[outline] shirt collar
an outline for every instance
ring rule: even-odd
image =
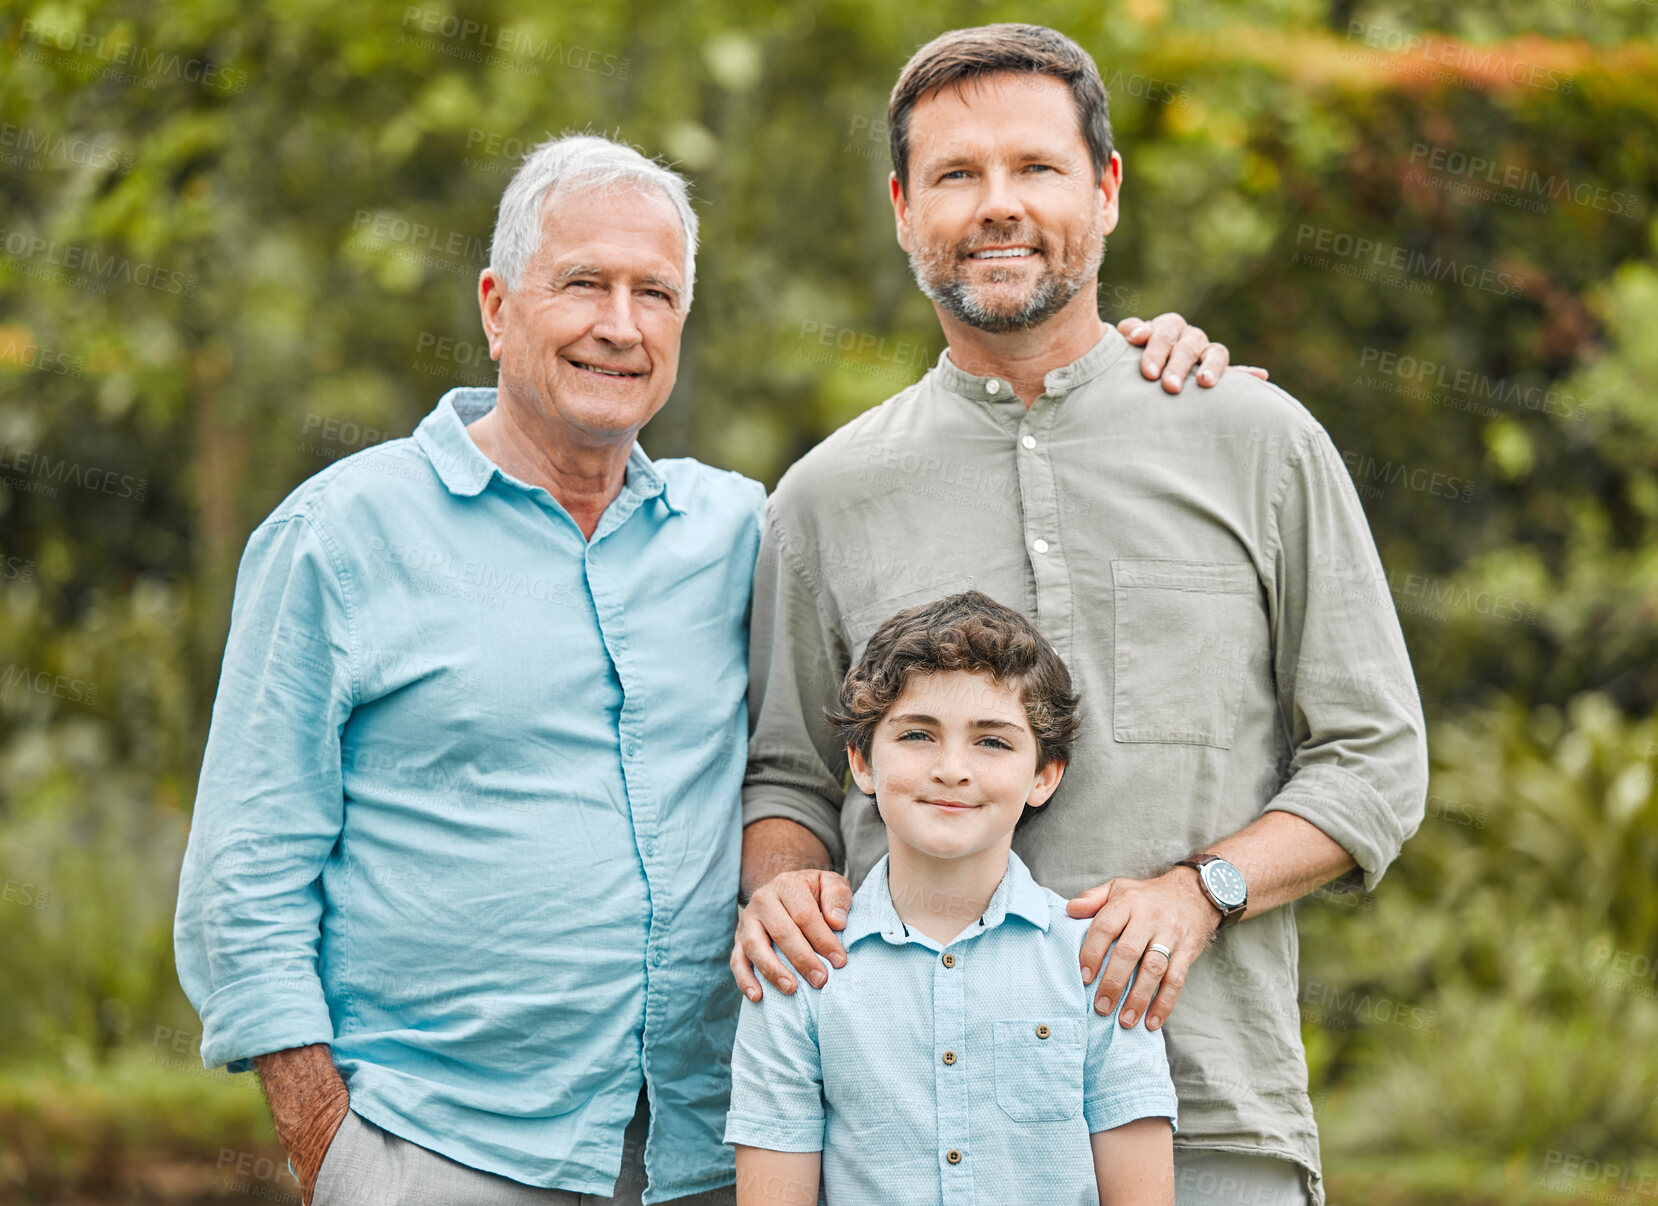
[[[883,856],[871,870],[855,896],[841,940],[847,950],[860,939],[879,933],[890,944],[902,945],[911,939],[892,902],[888,878],[888,856]],[[1021,917],[1045,933],[1050,923],[1049,902],[1046,891],[1036,883],[1018,855],[1010,850],[1007,869],[980,919],[979,933],[995,928],[1010,915]]]
[[[482,492],[494,475],[502,471],[482,453],[465,428],[485,415],[497,404],[496,388],[465,387],[449,390],[417,428],[413,436],[452,495],[471,498]],[[683,515],[683,509],[675,505],[664,477],[636,441],[629,455],[623,494],[633,493],[640,502],[659,496],[671,512]]]
[[[1060,397],[1098,376],[1129,348],[1127,340],[1108,323],[1099,341],[1084,355],[1065,367],[1053,370],[1045,375],[1044,386],[1046,394]],[[974,401],[1021,404],[1007,378],[976,376],[956,367],[945,347],[932,371],[940,384],[952,392]]]

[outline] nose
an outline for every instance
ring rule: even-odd
[[[987,171],[984,176],[984,191],[981,201],[979,218],[984,225],[1004,225],[1021,221],[1026,216],[1016,178],[1004,167],[997,166]]]
[[[634,298],[630,289],[624,286],[609,289],[601,303],[592,328],[594,337],[619,348],[629,348],[639,343],[642,338],[637,321]]]
[[[970,776],[967,767],[966,751],[958,742],[942,742],[932,770],[932,777],[935,782],[945,786],[955,787],[967,782]]]

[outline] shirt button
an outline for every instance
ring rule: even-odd
[[[954,1149],[950,1149],[946,1154],[946,1158],[949,1163],[953,1165],[959,1164],[963,1157],[961,1151]]]
[[[1043,539],[1038,539],[1033,542],[1032,549],[1039,554],[1044,554],[1048,552],[1050,547],[1048,542]]]
[[[942,1055],[942,1062],[946,1065],[953,1065],[956,1061],[956,1053],[952,1050],[946,1050]]]
[[[999,393],[1001,386],[999,381],[995,380],[991,380],[986,383],[985,388],[987,393],[993,396]]]
[[[1035,1033],[1038,1038],[1044,1040],[1048,1038],[1051,1032],[1049,1026],[1043,1024],[1037,1026]]]
[[[625,752],[630,757],[635,757],[638,753],[638,743],[630,740],[625,747]]]
[[[1021,438],[1021,445],[1026,449],[1034,449],[1036,442],[1035,438],[1028,434]]]
[[[954,954],[946,952],[942,955],[941,962],[945,968],[954,968],[956,960]]]

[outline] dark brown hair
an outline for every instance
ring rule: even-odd
[[[1078,698],[1066,665],[1028,618],[974,589],[896,613],[881,625],[843,681],[838,709],[826,709],[826,718],[843,742],[869,758],[875,730],[903,692],[912,675],[954,671],[986,671],[998,683],[1018,690],[1038,747],[1037,770],[1055,761],[1067,762],[1078,725]]]
[[[894,171],[906,197],[909,160],[909,118],[916,104],[926,95],[945,86],[958,85],[993,73],[1020,72],[1051,76],[1065,83],[1072,92],[1080,126],[1098,181],[1114,153],[1107,94],[1093,58],[1073,40],[1052,29],[1036,25],[1004,23],[950,31],[921,47],[902,70],[889,100],[888,125]]]

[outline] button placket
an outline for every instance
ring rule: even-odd
[[[971,1114],[970,1078],[962,1062],[966,1056],[967,982],[963,967],[953,951],[944,951],[935,964],[933,988],[933,1036],[940,1057],[935,1065],[936,1131],[941,1168],[948,1174],[944,1201],[972,1201],[970,1175],[963,1163],[972,1138],[968,1128]]]

